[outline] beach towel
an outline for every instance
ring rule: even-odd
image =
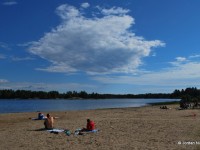
[[[99,131],[98,129],[95,129],[90,131],[85,131],[91,133],[95,133]]]
[[[96,133],[100,130],[99,129],[95,129],[90,131],[82,131],[81,133],[81,129],[76,129],[74,134],[77,135],[83,135],[83,133]]]
[[[45,120],[47,118],[38,119],[40,118],[30,118],[33,120]]]
[[[37,120],[45,120],[47,118],[45,117],[40,119],[38,118],[30,118],[28,119]],[[58,119],[60,117],[53,117],[54,119]]]
[[[71,134],[70,130],[66,129],[64,131],[67,136],[70,136]]]
[[[57,133],[64,132],[64,130],[62,129],[50,129],[52,130],[47,130],[48,132],[53,133]]]

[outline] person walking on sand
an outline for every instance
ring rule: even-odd
[[[53,127],[54,123],[54,119],[48,112],[47,117],[44,122],[45,129],[53,129],[54,125]]]

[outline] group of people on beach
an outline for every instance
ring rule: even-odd
[[[47,130],[52,129],[54,128],[54,121],[55,117],[53,117],[48,113],[46,116],[46,118],[42,113],[38,113],[38,119],[40,120],[44,120],[44,125],[45,129],[49,129]],[[82,132],[93,131],[95,129],[95,125],[94,121],[93,121],[89,119],[87,119],[87,123],[86,128],[83,128],[79,131]]]
[[[166,106],[160,106],[160,109],[170,109]]]

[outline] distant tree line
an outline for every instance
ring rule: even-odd
[[[199,101],[200,99],[200,90],[196,88],[185,88],[187,89],[177,90],[176,90],[172,93],[155,93],[157,94],[152,93],[140,94],[104,94],[92,93],[88,93],[84,91],[76,92],[78,91],[68,91],[65,93],[60,93],[57,91],[50,91],[48,92],[44,91],[40,91],[20,90],[16,90],[8,89],[0,90],[0,99],[102,99],[121,98],[174,98],[183,99],[186,101],[190,101],[194,100]]]
[[[187,88],[184,90],[185,89],[180,90],[176,90],[172,93],[172,97],[176,97],[181,99],[180,102],[180,107],[184,109],[191,108],[200,108],[200,89],[195,88],[197,87],[193,87],[191,88]]]

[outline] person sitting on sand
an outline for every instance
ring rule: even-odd
[[[54,122],[54,118],[52,117],[51,116],[48,112],[47,117],[44,122],[45,129],[53,129]]]
[[[82,132],[87,131],[91,131],[95,129],[95,124],[92,120],[88,119],[87,118],[87,123],[86,128],[84,128],[81,130]]]
[[[160,109],[168,109],[167,106],[161,106]]]
[[[44,115],[44,113],[43,115],[40,111],[38,114],[38,120],[42,120],[46,118]]]

